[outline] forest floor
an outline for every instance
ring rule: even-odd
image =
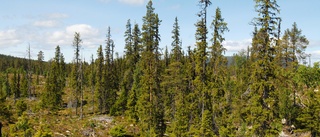
[[[18,115],[17,103],[13,101],[10,97],[7,101],[7,104],[11,110],[12,114],[10,118],[2,121],[3,126],[2,130],[3,136],[11,136],[14,132],[18,133],[18,136],[25,131],[21,131],[24,129],[18,129],[18,127],[21,127],[21,123],[25,125],[25,127],[32,129],[32,135],[41,130],[51,132],[52,135],[56,137],[65,137],[69,136],[80,137],[102,137],[111,136],[109,132],[113,127],[121,125],[129,133],[127,134],[132,134],[136,129],[135,125],[127,122],[126,118],[119,116],[115,117],[111,116],[105,114],[93,113],[91,104],[84,105],[83,110],[83,118],[81,119],[79,114],[81,108],[78,108],[78,114],[76,115],[75,108],[61,108],[60,110],[54,111],[43,109],[39,106],[40,100],[36,98],[31,99],[27,98],[21,98],[27,105],[27,109],[20,115]]]

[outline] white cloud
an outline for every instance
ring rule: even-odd
[[[46,20],[44,21],[36,21],[32,24],[35,26],[38,27],[56,27],[59,23],[57,21],[53,20]]]
[[[32,26],[28,27],[22,27],[19,29],[0,30],[0,48],[6,48],[14,46],[20,46],[24,43],[32,43],[33,47],[47,50],[58,45],[63,46],[71,46],[72,44],[75,32],[79,32],[82,40],[84,40],[82,44],[84,48],[95,48],[99,45],[104,43],[104,34],[99,31],[98,29],[86,24],[74,24],[76,25],[71,25],[56,31],[52,31],[45,29],[40,30]],[[50,23],[47,24],[39,22],[35,22],[34,25],[37,26],[44,26],[48,27]]]
[[[15,45],[19,44],[23,42],[19,39],[19,35],[18,35],[16,30],[14,29],[9,29],[11,30],[1,31],[0,32],[0,47],[2,48],[12,46],[17,46]]]
[[[118,0],[119,2],[132,5],[140,5],[144,4],[145,0]]]
[[[82,37],[88,37],[97,36],[99,32],[98,29],[92,27],[92,26],[85,24],[74,24],[76,25],[69,26],[66,28],[66,32],[69,34],[73,34],[72,35],[76,32],[79,32],[80,33]]]
[[[247,49],[247,47],[251,45],[251,39],[243,39],[245,40],[240,40],[236,41],[232,40],[228,40],[223,42],[223,46],[227,49],[227,52],[237,52],[243,49]]]
[[[85,24],[74,24],[76,25],[72,25],[65,28],[65,30],[52,32],[53,33],[47,33],[47,38],[45,42],[51,45],[72,45],[72,43],[74,36],[75,32],[79,32],[80,34],[80,36],[83,42],[82,45],[88,48],[92,48],[97,46],[98,45],[103,43],[103,39],[100,37],[104,37],[102,36],[98,29],[92,27],[92,26]]]

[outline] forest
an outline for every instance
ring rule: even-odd
[[[276,0],[255,0],[255,12],[259,15],[252,20],[252,44],[230,57],[224,55],[226,49],[223,44],[225,40],[223,34],[229,31],[228,24],[224,19],[219,8],[215,9],[215,17],[207,18],[208,9],[212,4],[211,0],[199,0],[197,13],[198,21],[193,23],[196,29],[194,36],[196,42],[193,48],[182,49],[182,42],[178,16],[173,21],[171,51],[166,47],[162,49],[159,44],[161,40],[160,31],[161,20],[156,12],[152,0],[146,5],[146,14],[142,17],[143,25],[133,24],[129,18],[126,25],[124,55],[120,56],[114,52],[115,43],[111,36],[111,27],[106,33],[106,43],[98,47],[96,57],[86,61],[81,58],[81,49],[83,42],[80,33],[75,32],[73,41],[74,55],[74,60],[67,64],[58,44],[55,50],[55,57],[48,61],[44,61],[44,53],[39,51],[37,60],[0,55],[0,137],[22,136],[26,137],[77,136],[104,136],[123,137],[127,136],[158,137],[209,137],[250,136],[254,137],[275,136],[320,136],[320,92],[318,91],[320,82],[320,66],[319,62],[307,65],[307,55],[304,51],[310,43],[294,21],[292,26],[281,33],[281,25],[280,8]]]

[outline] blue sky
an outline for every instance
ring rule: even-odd
[[[30,44],[33,58],[37,59],[37,54],[41,49],[44,53],[46,61],[54,56],[55,48],[58,44],[68,63],[73,59],[73,50],[72,43],[74,32],[80,32],[83,42],[82,51],[83,57],[88,61],[92,53],[96,57],[96,52],[99,45],[105,45],[105,35],[109,25],[111,28],[111,33],[116,45],[116,52],[123,56],[124,48],[124,33],[127,20],[131,19],[132,24],[137,23],[141,26],[143,17],[146,10],[145,6],[148,0],[45,0],[0,0],[0,54],[4,54],[21,57],[27,57],[27,50],[28,44]],[[211,23],[216,7],[220,7],[223,16],[228,24],[230,31],[225,33],[224,37],[226,38],[224,45],[228,50],[226,55],[231,55],[248,46],[251,42],[251,33],[254,27],[249,24],[257,14],[254,9],[254,0],[212,0],[212,4],[208,10],[209,14],[208,19]],[[159,16],[162,21],[160,28],[161,41],[160,46],[163,48],[171,45],[171,32],[175,16],[178,17],[181,32],[182,46],[184,50],[189,46],[194,46],[194,39],[195,29],[194,25],[198,19],[196,14],[199,10],[197,4],[199,0],[153,0],[155,11]],[[320,13],[320,0],[314,0],[303,1],[299,0],[279,0],[278,3],[281,10],[280,17],[282,17],[282,30],[290,28],[295,21],[302,32],[309,39],[310,43],[306,53],[311,54],[312,62],[320,61],[320,19],[318,14]]]

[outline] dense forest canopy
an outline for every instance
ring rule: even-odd
[[[164,47],[160,43],[162,37],[160,28],[162,21],[151,0],[146,4],[146,11],[142,19],[142,24],[133,23],[129,18],[126,23],[124,36],[125,40],[124,55],[120,55],[114,51],[117,43],[112,38],[112,26],[108,27],[104,43],[99,46],[96,52],[96,59],[92,54],[90,59],[83,59],[81,51],[84,45],[81,33],[75,32],[71,45],[74,50],[74,58],[72,62],[66,64],[64,55],[58,44],[54,56],[50,61],[44,61],[45,52],[39,50],[36,61],[30,58],[30,47],[28,51],[28,58],[17,58],[0,54],[0,121],[3,125],[2,136],[55,136],[63,134],[78,136],[144,136],[148,137],[161,136],[181,137],[190,136],[208,137],[215,136],[256,136],[309,135],[314,137],[320,134],[320,95],[318,91],[320,74],[320,64],[316,63],[312,66],[307,63],[308,56],[305,51],[309,44],[309,40],[294,21],[292,27],[282,32],[281,25],[282,19],[280,13],[281,9],[276,0],[255,0],[255,12],[259,15],[252,20],[252,44],[230,57],[225,56],[226,48],[224,44],[225,39],[224,35],[229,32],[228,24],[222,15],[223,10],[217,8],[213,11],[207,9],[215,3],[210,0],[198,0],[199,9],[196,13],[198,20],[194,24],[195,30],[194,34],[195,46],[182,49],[183,40],[178,16],[172,22],[171,45]],[[208,12],[215,12],[213,17],[208,16]],[[103,120],[97,120],[103,117],[108,117]],[[108,123],[109,118],[114,120]]]

